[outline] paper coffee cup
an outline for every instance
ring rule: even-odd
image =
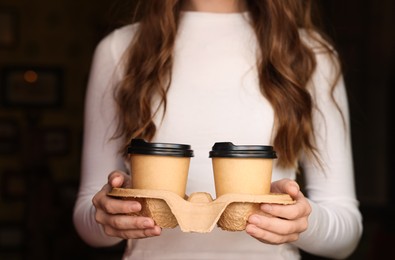
[[[185,198],[186,186],[190,162],[190,158],[193,157],[193,151],[190,146],[185,144],[163,143],[150,143],[140,139],[133,139],[128,148],[128,153],[130,156],[131,171],[132,177],[131,185],[133,189],[150,189],[171,191]]]
[[[216,142],[210,152],[209,157],[212,158],[212,163],[214,175],[216,194],[217,198],[222,195],[230,193],[262,195],[270,193],[270,187],[272,175],[273,159],[278,157],[272,146],[260,145],[235,145],[230,142]]]

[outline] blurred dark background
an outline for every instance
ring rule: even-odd
[[[72,211],[79,183],[80,160],[83,125],[83,103],[92,55],[97,42],[113,29],[121,25],[129,15],[128,11],[135,1],[86,0],[82,1],[58,0],[0,0],[0,206],[0,259],[68,259],[75,257],[102,259],[120,259],[124,245],[103,249],[89,248],[77,235],[72,224]],[[374,1],[370,0],[316,0],[320,6],[326,31],[334,40],[343,62],[345,79],[348,89],[351,114],[353,144],[357,190],[364,218],[364,232],[360,245],[350,259],[395,259],[395,231],[394,216],[395,192],[392,188],[395,183],[393,158],[395,141],[392,134],[395,129],[391,112],[394,108],[395,66],[395,2],[391,0]],[[323,259],[303,253],[304,259]]]

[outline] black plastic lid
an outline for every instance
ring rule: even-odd
[[[237,158],[267,158],[272,159],[277,158],[276,152],[274,151],[272,146],[258,145],[235,145],[230,142],[216,142],[209,154],[210,158],[216,157]]]
[[[134,154],[157,155],[168,156],[187,157],[193,157],[194,155],[190,145],[181,144],[165,143],[149,143],[142,139],[132,139],[132,140],[128,149],[128,154]]]

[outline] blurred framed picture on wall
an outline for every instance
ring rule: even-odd
[[[1,176],[0,181],[1,179],[0,187],[1,191],[0,193],[3,200],[8,202],[19,201],[25,199],[28,193],[28,180],[25,172],[17,170],[13,170],[7,169],[1,172]]]
[[[18,152],[20,143],[19,142],[20,138],[20,134],[19,127],[16,121],[12,119],[8,118],[0,118],[0,155],[10,155],[14,154]]]
[[[17,34],[18,36],[17,29],[17,12],[13,9],[12,8],[0,7],[0,48],[12,48],[16,46],[17,42]]]
[[[61,68],[49,67],[22,66],[20,67],[6,67],[1,70],[1,82],[0,80],[1,91],[0,95],[2,104],[7,107],[38,107],[51,108],[60,107],[62,100],[63,72]]]
[[[23,223],[12,222],[10,223],[4,222],[0,224],[0,252],[4,253],[5,252],[19,251],[20,252],[24,249],[26,242],[26,238],[27,240],[26,234],[27,230],[26,229],[23,225]],[[14,258],[11,259],[18,259],[18,257]]]
[[[47,127],[42,130],[42,142],[44,150],[44,153],[48,156],[63,156],[68,154],[70,150],[71,140],[71,136],[70,129],[69,129],[65,127]]]

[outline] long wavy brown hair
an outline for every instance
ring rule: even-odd
[[[313,4],[311,0],[246,0],[246,6],[250,16],[251,25],[255,32],[260,48],[260,57],[257,57],[258,72],[261,92],[270,102],[275,112],[275,132],[273,145],[278,155],[278,165],[285,167],[295,167],[299,156],[302,151],[318,160],[314,142],[314,131],[312,119],[313,103],[312,97],[308,89],[308,84],[316,67],[315,55],[312,49],[305,45],[301,38],[299,29],[303,28],[308,35],[317,42],[330,57],[336,61],[336,57],[329,40],[317,27],[313,22],[312,15]],[[143,0],[137,7],[136,13],[140,14],[138,30],[130,46],[127,57],[124,77],[116,88],[115,97],[118,107],[119,122],[115,138],[123,138],[125,146],[121,148],[121,152],[125,155],[126,148],[132,138],[143,138],[150,141],[155,136],[156,128],[153,119],[159,108],[152,108],[153,97],[158,94],[165,112],[166,110],[166,95],[171,84],[173,53],[182,6],[182,0]],[[331,94],[340,74],[340,66],[334,78]]]

